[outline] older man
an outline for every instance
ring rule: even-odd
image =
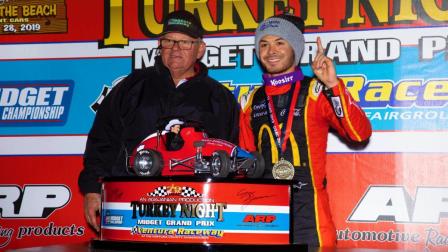
[[[98,231],[99,227],[95,217],[100,207],[100,194],[101,178],[108,176],[121,176],[128,175],[127,170],[126,158],[141,140],[156,130],[156,125],[160,117],[176,116],[202,122],[206,132],[212,137],[236,142],[238,138],[238,121],[239,107],[234,97],[223,85],[209,77],[206,66],[199,61],[205,52],[206,46],[202,39],[204,31],[200,23],[195,16],[186,11],[176,11],[169,14],[164,21],[164,27],[159,42],[160,55],[155,58],[155,66],[133,72],[112,90],[103,101],[98,111],[92,127],[89,133],[84,158],[84,168],[79,177],[78,183],[84,196],[84,211],[88,223]]]

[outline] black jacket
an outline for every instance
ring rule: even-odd
[[[82,193],[100,192],[100,178],[108,176],[124,176],[128,175],[126,160],[126,155],[130,155],[135,147],[147,136],[156,131],[157,123],[161,117],[176,116],[202,122],[205,130],[210,137],[224,139],[236,143],[238,139],[238,126],[239,106],[231,92],[218,82],[208,76],[207,67],[201,63],[199,73],[194,77],[176,88],[168,70],[162,63],[160,57],[157,56],[155,66],[140,70],[136,70],[113,88],[100,105],[93,124],[88,136],[84,158],[84,168],[81,172],[78,181]]]

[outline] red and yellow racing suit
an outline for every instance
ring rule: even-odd
[[[338,134],[346,139],[357,142],[362,142],[368,139],[372,132],[370,123],[364,112],[351,96],[341,80],[337,86],[329,89],[315,79],[307,78],[297,82],[299,95],[294,110],[292,128],[282,157],[294,165],[293,208],[293,236],[294,243],[325,247],[335,246],[336,240],[336,232],[331,216],[326,188],[326,151],[328,134],[330,127],[336,130]],[[292,84],[280,86],[263,86],[254,90],[242,99],[242,112],[240,116],[240,146],[248,150],[261,152],[266,162],[265,178],[272,178],[272,166],[279,161],[280,157],[269,119],[266,100],[266,95],[271,95],[277,117],[280,123],[289,107],[286,101]]]

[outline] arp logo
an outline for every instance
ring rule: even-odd
[[[71,199],[71,191],[66,185],[27,185],[23,187],[23,191],[18,185],[0,185],[0,218],[46,218],[57,209],[64,207]]]
[[[367,222],[390,221],[397,223],[431,223],[433,224],[440,223],[440,218],[446,218],[448,213],[448,188],[444,187],[417,187],[414,201],[403,186],[370,186],[353,211],[347,220],[355,222]]]
[[[261,223],[272,223],[274,220],[275,222],[276,216],[274,215],[253,215],[247,214],[249,215],[246,215],[243,221],[244,222]]]

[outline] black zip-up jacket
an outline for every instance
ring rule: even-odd
[[[218,138],[237,143],[238,137],[238,128],[239,106],[233,94],[221,84],[208,76],[208,71],[205,65],[198,61],[199,71],[195,76],[176,88],[173,82],[168,69],[163,65],[161,59],[157,56],[155,66],[135,71],[114,87],[99,106],[93,125],[89,133],[84,154],[84,168],[81,172],[78,181],[81,192],[85,194],[91,192],[100,193],[100,178],[114,176],[125,176],[130,175],[127,170],[126,157],[147,136],[156,131],[159,118],[174,116],[202,122],[203,126],[209,137]]]

